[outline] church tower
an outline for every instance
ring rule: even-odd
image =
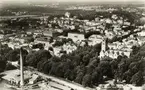
[[[108,38],[103,38],[101,45],[101,51],[104,51],[104,53],[107,49],[107,41],[106,43],[107,39]]]
[[[107,50],[107,38],[104,38],[104,36],[101,44],[101,49],[100,56],[98,57],[103,58],[105,55],[106,57],[105,53]]]

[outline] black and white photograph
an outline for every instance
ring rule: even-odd
[[[145,0],[0,0],[0,90],[145,90]]]

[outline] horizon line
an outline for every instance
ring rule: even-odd
[[[74,1],[70,0],[72,1],[66,0],[65,1],[59,0],[60,1],[54,0],[47,0],[49,1],[45,0],[40,0],[42,1],[38,0],[34,0],[36,1],[30,0],[1,0],[0,2],[3,3],[9,2],[18,3],[24,3],[27,2],[25,3],[33,2],[35,3],[38,2],[42,3],[41,2],[43,3],[44,2],[48,2],[52,3],[50,2],[54,3],[52,2],[61,3],[76,3],[80,2],[81,3],[85,2],[90,3],[88,2],[93,3],[94,2],[98,3],[102,3],[107,2],[105,3],[110,2],[145,2],[144,0],[117,0],[119,1],[113,0],[103,0],[99,1],[101,0],[97,1],[99,0],[93,1],[95,0],[88,0],[90,1],[86,0],[82,1],[83,0],[76,0]]]

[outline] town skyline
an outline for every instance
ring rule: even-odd
[[[33,90],[102,90],[142,90],[142,88],[145,88],[145,8],[143,0],[117,0],[119,1],[113,0],[80,0],[76,1],[68,0],[22,0],[0,0],[0,72],[1,78],[0,88],[3,90],[11,90],[11,88],[18,90],[22,89]]]

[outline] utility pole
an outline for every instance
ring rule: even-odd
[[[21,79],[20,84],[23,88],[24,85],[24,74],[23,67],[23,63],[22,50],[22,46],[20,49],[20,79]]]

